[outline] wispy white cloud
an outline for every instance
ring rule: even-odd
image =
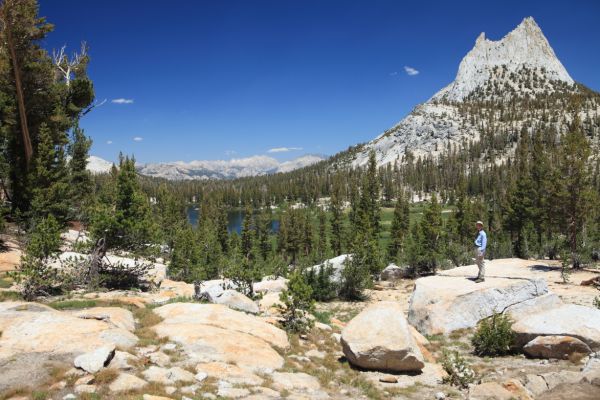
[[[267,151],[269,153],[278,153],[282,152],[299,151],[303,150],[303,148],[301,147],[280,147],[276,148],[272,148]]]
[[[116,98],[117,99],[113,99],[111,102],[115,104],[130,104],[134,103],[134,100],[132,99],[120,98]]]
[[[396,71],[392,71],[394,72],[389,73],[389,77],[390,76],[394,77],[398,75],[398,72]]]
[[[404,66],[404,69],[406,73],[410,76],[414,76],[419,74],[419,71],[416,69],[412,67],[408,66]]]
[[[137,136],[133,138],[134,141],[139,142],[143,141],[143,137]]]
[[[237,151],[233,150],[226,150],[225,153],[225,155],[230,156],[236,155],[237,153]]]
[[[111,140],[109,140],[105,143],[109,145],[113,143],[113,141]]]

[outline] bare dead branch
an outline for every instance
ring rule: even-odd
[[[60,51],[53,50],[53,60],[54,64],[64,79],[67,86],[69,86],[71,81],[73,72],[84,62],[87,55],[87,44],[84,42],[81,43],[81,48],[79,52],[74,52],[70,58],[66,54],[66,45],[61,47]]]

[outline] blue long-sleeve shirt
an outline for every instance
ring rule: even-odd
[[[478,249],[480,251],[485,251],[487,246],[487,236],[486,232],[482,229],[483,230],[480,230],[477,237],[475,241],[475,245]]]

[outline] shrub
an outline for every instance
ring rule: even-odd
[[[311,286],[314,300],[323,302],[332,300],[337,296],[338,286],[332,279],[333,273],[334,273],[333,268],[329,262],[320,266],[316,272],[314,268],[309,269],[305,274],[305,278],[308,284]]]
[[[227,261],[227,264],[223,274],[225,278],[230,280],[234,283],[232,288],[249,297],[254,297],[253,284],[261,279],[261,272],[258,264],[256,260],[248,259],[239,256],[235,256]]]
[[[469,384],[474,382],[477,378],[476,374],[465,359],[456,351],[444,351],[441,362],[443,368],[447,372],[448,376],[444,378],[444,382],[462,388],[467,388]]]
[[[490,356],[503,355],[510,352],[514,341],[514,334],[512,330],[512,321],[510,317],[501,313],[495,313],[490,317],[480,321],[476,332],[472,339],[475,354],[482,356]]]
[[[24,255],[21,260],[19,268],[12,276],[17,284],[21,285],[21,293],[24,299],[29,301],[33,300],[38,296],[44,295],[46,296],[61,291],[68,283],[67,277],[58,270],[50,265],[51,258],[58,252],[60,244],[60,226],[54,217],[51,215],[46,218],[39,220],[31,231]]]
[[[593,301],[593,306],[599,309],[600,309],[600,296],[596,296]]]
[[[571,272],[570,265],[571,259],[569,253],[565,250],[563,250],[560,255],[561,261],[561,278],[565,284],[569,283],[570,282],[570,278]]]
[[[296,270],[290,277],[288,284],[288,289],[283,291],[280,295],[280,300],[283,304],[280,309],[283,319],[282,323],[285,329],[290,332],[299,333],[308,331],[312,327],[313,323],[308,314],[314,311],[314,302],[312,298],[312,289],[306,282],[302,273]]]
[[[49,303],[49,306],[55,309],[60,310],[68,310],[89,308],[96,307],[98,302],[94,300],[76,299],[72,300],[66,300]]]
[[[101,263],[98,270],[99,278],[98,285],[105,288],[112,290],[139,288],[145,290],[150,290],[152,287],[152,283],[148,281],[147,277],[148,273],[152,268],[152,264],[141,262],[136,260],[134,265],[125,265],[119,262],[112,264],[106,261]]]
[[[347,257],[344,263],[344,268],[341,273],[341,281],[339,294],[341,298],[352,301],[365,299],[365,295],[364,291],[372,284],[371,276],[368,267],[365,263],[363,257],[355,253],[351,257]]]
[[[68,276],[73,286],[86,287],[93,290],[100,288],[105,288],[111,290],[122,290],[134,289],[149,290],[153,288],[153,281],[147,277],[154,264],[137,259],[132,263],[112,262],[104,255],[92,251],[91,258],[98,257],[96,266],[93,265],[93,260],[84,256],[71,256],[60,260],[61,268],[63,272],[63,276]]]

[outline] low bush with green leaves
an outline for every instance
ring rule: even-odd
[[[462,388],[467,388],[469,384],[474,382],[477,378],[476,374],[472,368],[469,365],[466,359],[460,355],[457,351],[444,351],[441,361],[442,366],[449,376],[444,378],[444,382]]]
[[[495,356],[508,354],[511,350],[514,343],[514,333],[512,330],[512,319],[507,315],[500,313],[494,313],[493,315],[479,322],[477,329],[472,339],[475,354],[482,356]]]

